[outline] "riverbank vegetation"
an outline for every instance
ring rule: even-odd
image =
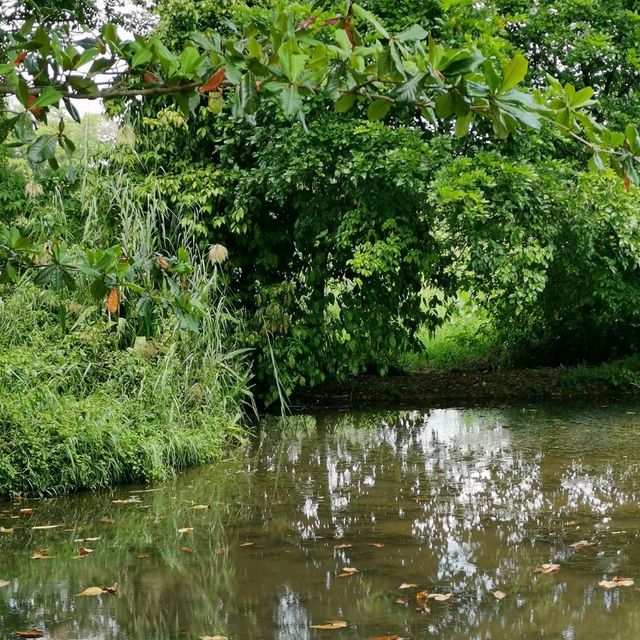
[[[506,386],[512,369],[573,370],[561,383],[586,388],[597,378],[629,391],[637,389],[640,311],[640,229],[638,101],[640,14],[627,0],[555,1],[534,7],[508,1],[348,2],[337,5],[271,0],[244,3],[203,0],[159,0],[146,15],[103,14],[92,2],[11,4],[12,12],[0,28],[0,93],[5,96],[0,170],[0,494],[40,494],[164,476],[176,468],[210,459],[243,437],[243,416],[255,404],[284,406],[291,395],[358,376],[405,372],[433,374],[500,372]],[[75,97],[104,97],[107,116],[79,116]],[[127,30],[146,34],[130,40]]]

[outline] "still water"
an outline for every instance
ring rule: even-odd
[[[632,406],[554,408],[540,407],[334,414],[295,417],[267,422],[249,450],[221,463],[180,474],[175,481],[158,486],[120,488],[114,491],[0,505],[0,537],[0,637],[7,638],[19,630],[37,629],[50,639],[166,640],[221,635],[233,640],[364,639],[377,636],[485,640],[534,639],[627,640],[640,637],[640,591],[634,586],[605,590],[597,583],[618,576],[634,578],[640,587],[640,409]],[[448,602],[428,601],[428,612],[415,601],[417,592],[454,594]],[[88,587],[115,585],[118,595],[76,596]],[[561,565],[557,574],[535,574],[532,570],[545,562]],[[312,629],[311,625],[343,620],[348,626],[330,631]],[[597,545],[579,550],[569,546],[582,539]],[[507,595],[500,601],[490,593],[498,589]],[[340,578],[345,566],[358,570]],[[93,550],[81,558],[80,547]]]

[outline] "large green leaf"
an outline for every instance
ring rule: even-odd
[[[528,61],[522,54],[518,53],[513,58],[511,61],[504,65],[503,70],[503,79],[501,87],[501,92],[506,92],[512,89],[523,80],[526,76],[528,68]]]

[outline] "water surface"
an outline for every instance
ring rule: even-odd
[[[543,638],[627,640],[640,637],[640,593],[635,586],[606,591],[597,582],[617,576],[640,578],[640,449],[640,407],[615,406],[579,408],[513,408],[315,415],[267,422],[250,450],[229,460],[182,474],[171,483],[44,500],[0,504],[0,526],[14,531],[0,534],[0,585],[0,637],[9,638],[14,631],[36,628],[50,639],[116,640],[179,639],[221,635],[233,640],[364,639],[377,636],[487,640]],[[454,595],[449,602],[429,602],[429,613],[417,605],[416,594],[421,591]],[[77,597],[85,588],[118,583],[118,596]],[[331,620],[346,621],[347,628],[330,631],[313,630],[310,626]],[[560,564],[558,574],[534,574],[531,570],[544,563]],[[598,545],[578,551],[569,545],[583,539]],[[507,594],[500,602],[490,594],[497,589]],[[344,566],[359,572],[340,578]],[[33,526],[61,525],[54,529],[34,530]],[[78,559],[80,547],[94,550]],[[35,551],[50,557],[32,560]],[[402,582],[417,586],[400,590]]]

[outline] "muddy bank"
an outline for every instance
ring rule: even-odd
[[[384,376],[362,375],[341,383],[331,382],[296,395],[293,400],[294,408],[314,407],[449,406],[467,406],[484,403],[511,402],[611,399],[640,397],[640,390],[636,385],[617,380],[601,379],[594,375],[592,379],[585,375],[577,376],[574,368],[541,368],[537,369],[442,373],[433,372]]]

